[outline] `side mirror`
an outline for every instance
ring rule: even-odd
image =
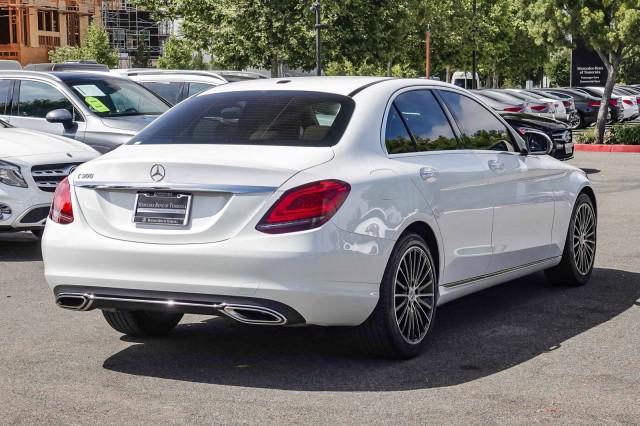
[[[530,155],[548,155],[552,153],[554,146],[553,142],[550,137],[546,134],[544,132],[532,129],[525,129],[523,136],[527,144]]]
[[[66,109],[57,109],[50,111],[46,114],[46,118],[47,122],[54,123],[61,123],[65,129],[70,129],[74,126],[72,114]]]

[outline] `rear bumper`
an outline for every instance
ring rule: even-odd
[[[256,298],[184,293],[151,291],[75,286],[59,286],[54,289],[54,294],[57,304],[61,307],[74,310],[85,311],[96,309],[107,310],[141,310],[189,314],[220,315],[227,316],[239,322],[254,324],[277,325],[295,325],[304,324],[305,320],[299,313],[290,307],[278,302]]]
[[[316,230],[282,235],[269,235],[256,233],[216,243],[169,245],[140,243],[111,239],[95,233],[80,218],[70,225],[61,225],[48,221],[42,245],[46,280],[56,296],[64,292],[74,293],[128,295],[150,292],[173,295],[165,300],[174,300],[176,294],[182,300],[195,300],[204,297],[215,303],[236,303],[240,300],[260,301],[269,304],[274,303],[296,314],[287,319],[288,324],[305,323],[319,325],[358,325],[368,317],[377,303],[379,287],[389,255],[393,247],[393,241],[345,232],[329,223]],[[119,308],[115,306],[97,303],[92,308]],[[210,311],[193,313],[215,313]]]

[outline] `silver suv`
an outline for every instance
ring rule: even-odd
[[[157,95],[130,79],[107,73],[82,71],[65,72],[0,71],[0,118],[17,127],[33,129],[72,138],[85,143],[102,153],[108,152],[126,142],[161,114],[170,108],[169,104]]]

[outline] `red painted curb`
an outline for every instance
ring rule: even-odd
[[[592,144],[574,144],[574,151],[597,152],[620,153],[640,153],[640,145],[614,145]]]

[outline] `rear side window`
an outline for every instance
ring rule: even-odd
[[[9,112],[7,109],[9,105],[10,98],[9,97],[13,81],[14,80],[0,80],[0,114],[8,114]]]
[[[415,146],[408,131],[394,104],[392,107],[387,118],[385,140],[386,147],[389,154],[397,154],[411,152],[415,152]]]
[[[400,113],[402,119],[407,126],[415,141],[417,151],[453,150],[458,148],[457,140],[448,120],[438,102],[431,91],[425,90],[418,90],[403,93],[396,97],[394,103]]]
[[[345,96],[319,92],[291,91],[236,91],[197,96],[180,103],[159,120],[144,129],[130,144],[226,144],[304,146],[333,146],[338,142],[347,126],[354,108],[353,100]]]
[[[17,106],[15,115],[24,117],[45,118],[47,113],[56,109],[65,109],[74,114],[73,104],[59,91],[51,85],[44,83],[35,81],[21,80],[19,87],[19,93]]]
[[[141,82],[141,84],[167,101],[172,104],[176,105],[179,101],[180,94],[182,89],[183,83],[179,82],[152,82]]]
[[[506,127],[497,118],[478,102],[466,96],[454,92],[446,91],[440,91],[441,95],[451,113],[454,117],[459,126],[462,133],[463,149],[505,151],[518,151]]]
[[[207,83],[189,83],[188,93],[187,97],[193,96],[194,95],[205,91],[211,88],[215,87],[215,85]]]

